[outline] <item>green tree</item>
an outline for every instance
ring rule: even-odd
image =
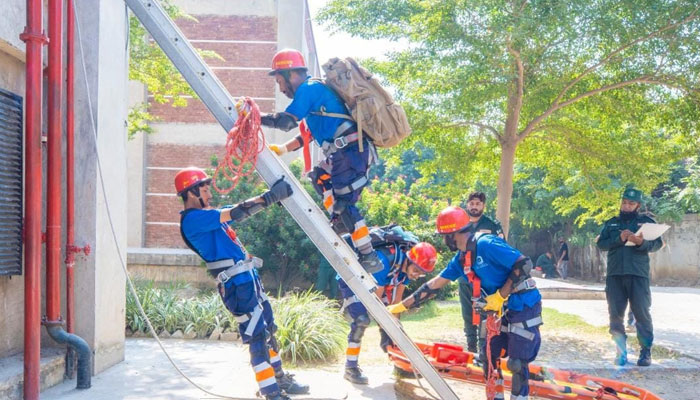
[[[670,164],[691,154],[697,147],[698,122],[700,118],[700,40],[700,4],[695,0],[605,0],[601,1],[399,0],[354,1],[331,0],[320,14],[320,20],[335,28],[366,39],[384,38],[408,40],[408,48],[388,54],[388,61],[368,63],[397,89],[397,97],[407,107],[415,133],[401,148],[421,146],[434,150],[435,158],[425,158],[419,169],[428,181],[437,173],[449,176],[448,183],[438,190],[455,197],[478,181],[497,185],[497,215],[507,231],[511,213],[512,185],[536,167],[545,170],[544,187],[554,188],[564,184],[571,190],[552,201],[558,213],[568,215],[580,212],[579,224],[588,219],[602,220],[616,207],[620,190],[629,182],[649,191],[667,178]],[[516,173],[516,160],[525,165]]]
[[[146,30],[134,15],[130,15],[129,20],[129,79],[141,82],[145,87],[149,94],[153,96],[153,101],[163,104],[170,103],[174,107],[183,107],[187,105],[189,97],[197,97],[189,85],[156,43],[151,39]],[[128,135],[130,139],[139,132],[148,133],[152,132],[149,123],[157,119],[148,112],[147,103],[140,103],[130,110],[128,117]],[[185,13],[169,0],[162,0],[161,5],[173,20],[182,19],[196,20],[195,18]],[[206,58],[222,59],[216,52],[199,50],[199,54]]]

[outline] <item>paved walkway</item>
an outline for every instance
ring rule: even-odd
[[[694,288],[670,287],[652,287],[652,303],[651,312],[654,325],[655,343],[672,349],[700,361],[700,313],[697,308],[700,304],[700,289]],[[607,304],[605,300],[543,300],[543,306],[555,309],[562,312],[581,316],[588,323],[598,326],[608,326],[608,317]],[[596,289],[601,290],[603,285],[579,285],[553,280],[546,280],[540,279],[537,284],[552,287],[580,288],[585,290]]]
[[[193,387],[176,372],[153,339],[127,339],[125,360],[92,378],[92,388],[78,391],[75,387],[75,381],[68,381],[47,390],[40,395],[42,399],[80,400],[153,399],[216,399]],[[195,382],[213,392],[233,397],[254,397],[257,389],[249,362],[248,348],[237,342],[178,340],[171,339],[164,341],[166,348],[182,370]],[[293,397],[300,400],[309,398],[332,399],[348,395],[347,399],[371,399],[396,400],[391,366],[387,365],[364,369],[372,378],[369,386],[354,386],[343,379],[340,370],[329,369],[301,370],[292,371],[300,381],[311,384],[312,394]]]

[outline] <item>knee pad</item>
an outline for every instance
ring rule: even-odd
[[[370,317],[366,314],[362,314],[354,319],[354,330],[353,328],[350,335],[350,339],[352,342],[359,343],[361,340],[367,327],[368,327],[370,323]]]
[[[528,363],[527,363],[520,359],[509,358],[507,362],[507,367],[511,372],[512,376],[511,391],[514,394],[519,394],[521,391],[523,386],[527,384],[526,379],[524,372],[523,373],[524,368],[528,368]]]
[[[268,349],[267,342],[267,338],[265,334],[260,334],[250,339],[249,345],[249,352],[251,357],[251,361],[255,364],[265,361],[270,362]]]

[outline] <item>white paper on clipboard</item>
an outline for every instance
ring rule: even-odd
[[[654,240],[658,238],[670,228],[670,226],[665,224],[643,223],[640,228],[635,234],[636,235],[642,234],[643,238],[646,240]],[[625,246],[635,246],[635,244],[629,241],[625,242]]]

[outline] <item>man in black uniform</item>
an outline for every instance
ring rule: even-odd
[[[642,194],[639,190],[629,188],[624,191],[619,215],[606,221],[597,240],[597,246],[602,250],[608,250],[607,261],[606,296],[608,304],[610,323],[610,332],[617,346],[616,365],[623,365],[627,362],[626,339],[624,323],[625,311],[628,303],[636,319],[637,335],[641,348],[637,366],[649,366],[651,362],[651,348],[653,340],[653,327],[650,313],[651,299],[649,275],[649,252],[656,251],[662,247],[662,239],[647,240],[640,234],[636,234],[643,223],[656,223],[652,218],[639,214]]]
[[[469,196],[467,201],[466,210],[469,216],[472,227],[472,233],[479,232],[497,235],[502,238],[504,238],[502,227],[499,222],[491,219],[483,214],[485,206],[485,202],[486,198],[484,192],[472,192]],[[473,325],[472,286],[465,278],[461,277],[458,279],[459,285],[459,294],[462,314],[464,322],[464,331],[467,339],[468,351],[473,352],[478,352],[478,327]]]

